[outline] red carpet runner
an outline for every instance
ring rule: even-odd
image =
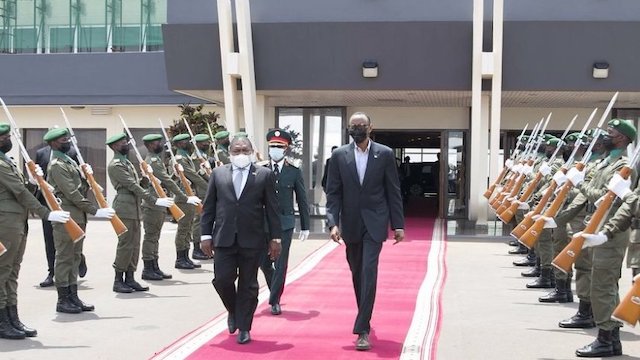
[[[373,347],[369,352],[355,352],[355,336],[351,332],[356,313],[355,298],[343,246],[336,247],[329,244],[318,251],[327,253],[320,262],[307,273],[286,287],[282,303],[283,313],[279,316],[272,316],[263,294],[255,316],[251,333],[252,343],[245,345],[236,344],[236,335],[229,335],[226,329],[226,313],[221,315],[157,354],[155,359],[297,359],[352,359],[355,355],[359,359],[388,358],[419,359],[434,357],[437,337],[440,292],[444,278],[444,241],[437,241],[437,254],[432,250],[432,234],[442,237],[442,227],[438,225],[434,234],[434,220],[429,218],[406,218],[406,242],[395,246],[389,241],[385,242],[380,259],[377,297],[372,322],[372,330],[370,337]],[[416,297],[419,304],[416,309]]]

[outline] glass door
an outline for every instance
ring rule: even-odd
[[[466,131],[444,131],[442,137],[445,141],[442,142],[442,152],[446,158],[441,161],[440,176],[440,186],[439,193],[447,195],[440,196],[440,215],[449,219],[466,218],[468,207],[468,190],[467,171],[468,167],[467,158],[468,160]]]

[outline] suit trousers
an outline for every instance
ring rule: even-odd
[[[185,216],[178,221],[178,226],[176,231],[175,240],[175,245],[177,251],[189,250],[192,239],[192,226],[196,210],[195,206],[187,203],[176,203],[177,206],[184,212]]]
[[[236,324],[239,330],[247,331],[251,330],[253,318],[258,302],[258,294],[259,286],[257,278],[257,274],[262,256],[267,250],[263,248],[256,249],[252,248],[243,248],[239,246],[237,239],[232,247],[215,247],[214,256],[214,278],[212,283],[229,313],[234,315]],[[236,289],[235,281],[238,277],[238,284]]]
[[[3,229],[2,235],[0,241],[6,247],[7,251],[4,255],[0,256],[0,309],[4,308],[7,306],[17,305],[17,292],[19,272],[26,246],[26,234],[21,232],[10,229]]]
[[[53,225],[54,242],[56,249],[54,276],[56,287],[67,287],[71,285],[76,285],[79,271],[79,265],[81,261],[84,238],[74,243],[66,231],[63,223],[57,223]],[[77,224],[84,230],[86,230],[86,222]]]
[[[358,308],[358,313],[354,324],[353,333],[356,334],[370,333],[370,325],[376,294],[379,256],[383,243],[374,241],[367,231],[363,229],[364,233],[360,242],[345,242],[346,246],[346,256],[352,275],[352,280]]]
[[[271,260],[266,251],[263,255],[263,260],[261,263],[261,267],[270,290],[269,304],[274,305],[279,304],[284,288],[288,266],[288,261],[292,239],[293,229],[283,230],[281,239],[282,251],[280,255],[275,262]]]
[[[121,219],[127,228],[129,230],[118,237],[118,242],[115,259],[113,266],[115,270],[124,272],[129,271],[136,271],[140,255],[140,244],[141,236],[140,232],[141,228],[140,221],[136,219]]]
[[[143,217],[144,235],[142,247],[142,259],[147,261],[150,260],[156,260],[159,256],[159,241],[166,214],[165,208],[159,208],[157,210],[144,207],[143,210]]]
[[[45,249],[48,267],[48,271],[50,274],[54,274],[55,258],[55,247],[53,237],[53,227],[50,221],[46,220],[42,220],[42,226],[45,245]]]

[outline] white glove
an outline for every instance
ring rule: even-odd
[[[201,199],[196,196],[189,196],[186,202],[189,204],[196,206],[200,205],[202,203]]]
[[[103,218],[110,219],[114,217],[115,215],[115,210],[112,208],[108,207],[106,208],[102,208],[98,209],[95,215],[98,218]]]
[[[542,173],[543,176],[548,176],[551,172],[551,167],[547,164],[546,160],[545,162],[543,162],[539,168],[539,172]]]
[[[172,198],[166,197],[168,198],[158,198],[155,203],[156,206],[165,207],[167,208],[173,206],[174,204],[174,199]]]
[[[91,165],[87,164],[86,165],[85,163],[84,168],[87,174],[92,175],[93,175],[94,172],[93,171]]]
[[[631,184],[631,180],[622,178],[617,172],[612,178],[607,186],[607,189],[615,193],[619,198],[624,199],[625,196],[632,192],[630,188]]]
[[[543,220],[544,218],[545,223],[543,227],[543,228],[548,229],[552,229],[557,228],[557,225],[553,218],[551,217],[542,216]]]
[[[308,230],[301,230],[299,235],[299,239],[300,241],[304,241],[308,239],[310,231]]]
[[[66,223],[70,218],[70,213],[66,211],[51,211],[47,219],[48,221],[62,223]]]
[[[509,159],[507,159],[505,163],[505,166],[510,169],[514,166],[514,164],[513,160]]]
[[[524,211],[526,211],[530,210],[530,205],[526,202],[517,202],[519,203],[518,208]]]
[[[522,169],[523,166],[521,164],[517,164],[512,167],[512,171],[519,174],[521,173]]]
[[[522,169],[522,174],[526,175],[527,176],[531,174],[533,169],[531,165],[525,164]]]
[[[184,169],[182,165],[180,164],[176,164],[176,169],[180,172],[184,172]]]
[[[152,174],[153,172],[153,170],[151,166],[147,164],[146,165],[146,173]]]
[[[575,186],[577,186],[584,180],[585,174],[584,169],[583,171],[579,171],[578,169],[574,167],[567,173],[567,177],[570,182]]]
[[[583,243],[582,249],[590,247],[598,246],[604,244],[608,239],[606,235],[604,233],[600,232],[596,234],[587,234],[580,232],[573,235],[576,236],[580,235],[585,238],[584,245]]]
[[[562,186],[567,179],[568,179],[566,175],[560,170],[559,170],[553,175],[553,179],[556,183],[558,187]]]
[[[37,176],[44,177],[44,174],[40,165],[35,164],[35,172]],[[28,180],[32,185],[36,185],[38,184],[37,180],[33,177],[30,171],[27,171],[28,176]]]

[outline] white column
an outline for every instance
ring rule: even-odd
[[[474,0],[473,15],[472,75],[471,124],[470,128],[471,136],[471,149],[470,170],[468,179],[478,179],[478,181],[470,181],[469,208],[468,216],[469,220],[477,220],[482,203],[483,193],[487,184],[486,170],[482,171],[486,162],[486,151],[482,147],[482,133],[481,129],[482,117],[482,100],[481,96],[482,92],[482,48],[483,26],[483,0]]]
[[[217,0],[221,60],[224,101],[225,123],[226,127],[232,134],[238,131],[239,126],[238,111],[237,87],[236,80],[239,76],[239,64],[238,53],[235,52],[234,43],[233,25],[232,8],[230,0]]]
[[[256,139],[264,134],[256,132],[255,124],[259,121],[263,121],[256,112],[256,90],[253,49],[250,5],[249,0],[236,0],[237,31],[238,37],[239,57],[239,61],[242,84],[243,108],[244,112],[245,130],[251,139]]]
[[[491,104],[492,97],[487,94],[481,95],[481,110],[480,123],[479,127],[480,131],[479,147],[482,158],[479,163],[480,167],[477,172],[478,176],[484,179],[490,178],[489,176],[489,162],[490,164],[488,153],[490,115],[493,111]],[[489,214],[488,209],[488,202],[483,196],[486,186],[480,186],[480,192],[477,194],[479,199],[479,207],[477,210],[476,225],[486,225]]]
[[[503,16],[504,0],[494,0],[493,7],[493,65],[493,69],[491,103],[491,121],[489,179],[492,180],[497,178],[500,169],[499,158],[499,145],[501,122],[501,103],[502,81],[502,61],[503,39]]]
[[[256,105],[254,113],[254,126],[255,136],[251,137],[251,139],[253,142],[256,150],[260,151],[264,159],[267,159],[266,136],[265,120],[266,116],[266,98],[263,94],[259,96],[256,96]]]

